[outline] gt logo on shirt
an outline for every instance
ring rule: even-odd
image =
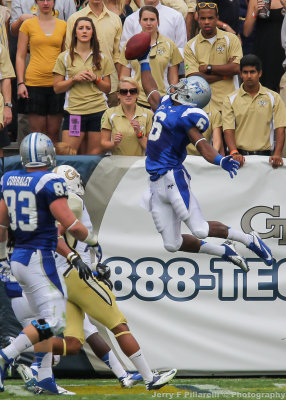
[[[175,301],[189,301],[208,291],[210,296],[221,301],[235,301],[241,298],[245,301],[272,301],[278,298],[286,302],[286,288],[284,283],[286,279],[286,259],[279,260],[271,268],[267,266],[258,258],[251,258],[247,259],[251,270],[247,274],[237,267],[219,258],[210,258],[205,255],[200,269],[198,263],[190,258],[174,258],[167,262],[154,258],[148,257],[133,261],[124,257],[113,257],[106,260],[104,264],[108,264],[113,272],[111,276],[114,286],[113,292],[118,301],[128,299],[134,296],[143,301],[158,301],[165,297]],[[202,270],[208,271],[202,274]],[[206,264],[209,258],[209,265]]]

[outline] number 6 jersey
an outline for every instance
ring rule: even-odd
[[[148,137],[147,147],[146,170],[151,176],[151,180],[155,180],[161,175],[174,168],[181,168],[184,160],[187,154],[186,147],[190,142],[188,132],[191,128],[196,127],[202,133],[208,128],[209,122],[207,114],[201,109],[192,107],[185,105],[174,106],[170,97],[166,95],[162,97],[161,102],[154,115],[153,125]]]
[[[56,221],[49,208],[50,204],[57,199],[64,197],[68,198],[66,187],[66,182],[56,174],[45,171],[26,172],[25,170],[18,170],[5,173],[2,178],[0,186],[1,190],[0,198],[4,200],[8,209],[10,221],[10,226],[16,239],[15,248],[20,248],[48,250],[55,250],[57,246],[57,228]]]

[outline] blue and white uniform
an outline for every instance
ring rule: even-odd
[[[23,170],[6,172],[1,179],[1,196],[7,205],[10,221],[10,226],[15,237],[14,251],[11,256],[11,270],[22,289],[34,314],[47,321],[54,335],[62,332],[65,326],[65,302],[63,294],[63,288],[56,269],[54,252],[57,246],[57,226],[56,221],[49,208],[52,202],[62,197],[67,198],[66,183],[58,175],[45,171],[27,172]]]
[[[181,221],[184,221],[194,235],[201,238],[208,236],[208,224],[203,218],[197,201],[190,189],[190,176],[182,164],[187,155],[186,146],[190,143],[188,132],[191,128],[196,127],[200,132],[204,132],[209,126],[209,121],[207,115],[203,110],[184,105],[180,105],[174,106],[171,99],[168,95],[161,98],[160,104],[155,112],[153,125],[148,137],[147,148],[146,169],[150,176],[150,189],[151,195],[149,211],[151,211],[154,222],[158,231],[162,236],[165,248],[169,251],[176,251],[180,248],[182,243],[181,228]]]

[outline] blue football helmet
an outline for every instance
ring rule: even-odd
[[[22,142],[20,146],[20,154],[23,167],[28,168],[26,167],[33,168],[45,166],[49,168],[54,168],[56,165],[56,154],[54,146],[50,138],[46,135],[42,133],[37,132],[33,132],[25,137]]]
[[[198,75],[194,75],[186,78],[182,78],[176,85],[172,85],[168,88],[167,92],[173,100],[183,105],[188,105],[192,107],[204,108],[209,102],[211,98],[211,90],[210,86],[206,80],[202,77]]]

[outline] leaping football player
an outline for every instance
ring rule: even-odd
[[[166,95],[161,98],[151,73],[148,53],[139,59],[141,66],[141,81],[148,100],[154,112],[153,125],[148,137],[146,157],[146,169],[150,177],[150,196],[145,199],[145,206],[151,212],[157,231],[161,234],[165,249],[170,252],[182,251],[193,253],[204,253],[218,256],[240,267],[243,271],[248,272],[249,268],[246,259],[236,252],[232,241],[237,241],[242,243],[259,257],[269,266],[274,262],[271,251],[256,232],[245,233],[215,221],[206,221],[203,217],[197,200],[190,187],[190,176],[183,164],[187,154],[186,147],[189,143],[193,144],[207,161],[227,171],[232,179],[236,175],[240,164],[230,156],[222,157],[206,140],[202,134],[207,128],[209,123],[206,113],[201,109],[209,103],[211,96],[211,90],[206,80],[200,76],[191,76],[180,80],[178,84],[170,86]],[[206,237],[215,237],[227,240],[219,246],[205,241]],[[186,224],[192,234],[181,234],[181,222]]]

